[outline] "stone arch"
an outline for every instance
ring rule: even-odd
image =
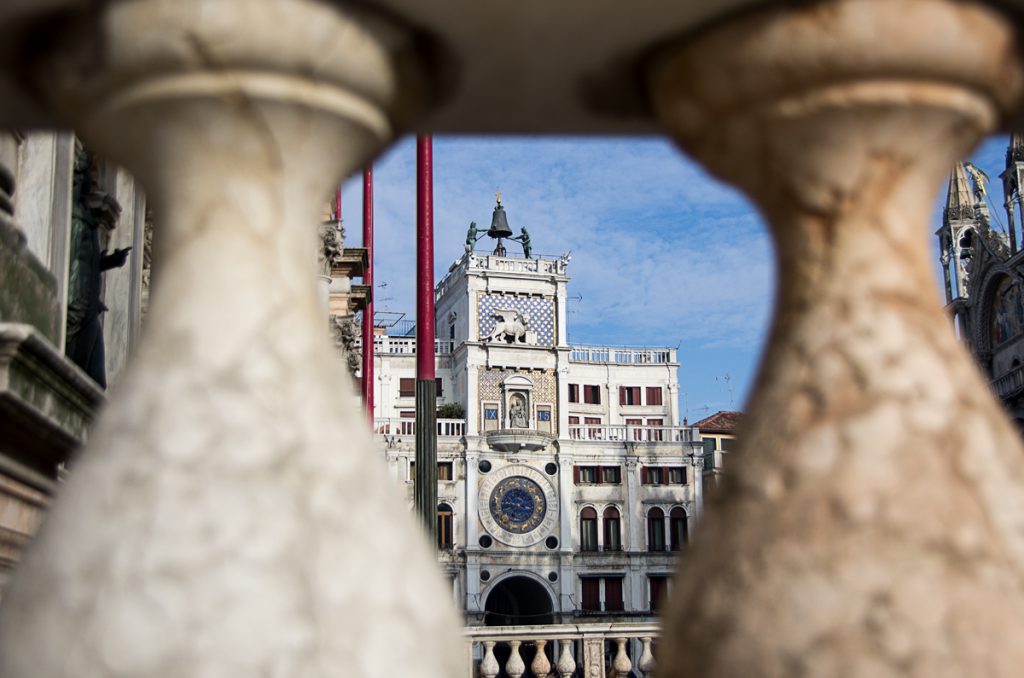
[[[970,317],[971,329],[970,340],[977,349],[986,351],[991,349],[991,344],[987,329],[991,325],[992,300],[1003,278],[1019,279],[1019,276],[1014,269],[1001,262],[992,261],[981,271],[976,272],[971,281],[970,289],[968,293],[970,302],[967,309],[967,313]]]
[[[500,575],[490,582],[484,593],[483,608],[485,612],[485,625],[516,625],[549,624],[554,623],[557,597],[546,580],[535,573],[524,570],[513,570]]]
[[[980,353],[986,353],[991,352],[993,345],[991,331],[994,297],[999,288],[1005,280],[1014,278],[1013,274],[1003,266],[997,266],[988,270],[978,288],[979,293],[973,304],[972,312],[968,312],[972,316],[971,339],[976,351]]]

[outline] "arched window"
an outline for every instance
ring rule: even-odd
[[[580,514],[580,542],[582,551],[598,551],[597,534],[597,514],[596,510],[590,507],[584,507]]]
[[[618,551],[622,549],[621,539],[620,518],[620,514],[617,508],[610,506],[605,509],[603,513],[603,526],[604,550],[609,551]]]
[[[453,511],[450,505],[446,503],[440,503],[437,508],[437,530],[438,548],[444,550],[448,550],[452,549],[454,545],[453,524]]]
[[[648,551],[665,551],[665,519],[664,512],[661,508],[655,507],[649,510],[647,515],[648,547]]]
[[[688,539],[688,527],[687,518],[684,508],[676,506],[670,512],[670,547],[672,551],[676,551],[680,550],[681,546],[687,543]]]

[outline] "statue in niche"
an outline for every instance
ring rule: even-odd
[[[511,399],[511,403],[509,415],[511,428],[528,428],[528,421],[524,404],[524,399],[518,395],[514,395]]]
[[[111,231],[121,211],[117,201],[98,187],[93,178],[93,166],[88,153],[80,149],[76,154],[74,168],[68,299],[66,353],[69,358],[80,367],[102,388],[106,388],[104,343],[100,314],[108,310],[101,300],[102,274],[110,269],[124,267],[131,247],[116,249],[113,254],[101,249],[98,230],[101,226]]]

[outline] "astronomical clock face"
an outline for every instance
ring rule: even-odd
[[[528,546],[539,542],[557,528],[558,503],[555,492],[549,480],[540,471],[524,465],[511,465],[484,476],[480,490],[480,518],[488,532],[499,541],[512,546]]]
[[[504,479],[495,486],[490,495],[489,507],[491,515],[503,529],[516,534],[527,533],[539,527],[546,513],[546,502],[539,484],[521,475]]]

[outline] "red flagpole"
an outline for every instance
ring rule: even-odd
[[[374,342],[373,265],[374,258],[373,251],[373,169],[371,165],[363,169],[363,245],[367,251],[367,262],[362,281],[370,289],[363,315],[362,332],[362,394],[365,409],[372,425],[374,420],[374,360],[375,346]]]
[[[417,293],[416,347],[417,357],[416,404],[416,466],[414,484],[414,502],[432,544],[436,542],[437,470],[437,451],[435,364],[434,292],[432,138],[429,134],[417,137],[417,265],[416,269]]]
[[[433,235],[432,138],[429,134],[417,138],[417,333],[417,379],[434,381],[435,375],[434,344],[435,329],[434,324],[433,270],[434,266]]]

